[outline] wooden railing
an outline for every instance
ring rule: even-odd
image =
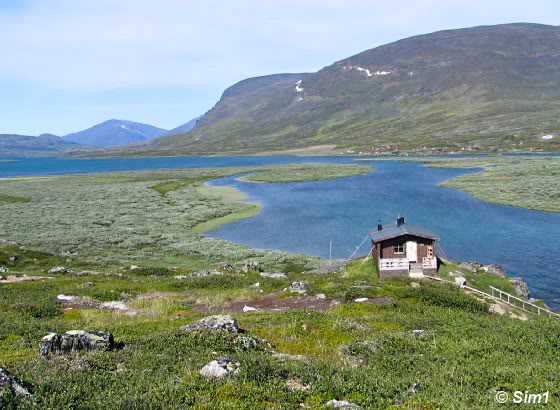
[[[436,257],[424,257],[422,262],[422,266],[424,269],[429,268],[437,268],[437,261]]]
[[[560,314],[557,313],[524,300],[494,287],[490,286],[491,292],[491,297],[495,299],[499,300],[527,312],[539,315],[544,314],[549,315],[549,317],[553,317],[560,318]]]
[[[407,259],[405,258],[390,258],[388,259],[380,259],[379,262],[379,269],[382,270],[409,270],[409,263]]]

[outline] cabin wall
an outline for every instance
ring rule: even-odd
[[[422,262],[423,258],[428,256],[428,246],[431,245],[434,247],[434,255],[435,253],[435,241],[431,239],[418,237],[411,235],[406,235],[400,237],[387,240],[377,244],[374,248],[373,254],[377,259],[381,258],[385,259],[400,258],[404,259],[407,258],[406,249],[406,242],[411,241],[415,241],[417,244],[417,261]],[[396,254],[393,247],[400,244],[404,245],[404,253],[400,254],[401,253]]]

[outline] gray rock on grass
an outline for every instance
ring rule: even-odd
[[[283,279],[287,278],[287,274],[283,272],[261,272],[260,275],[261,277],[266,278],[279,279]]]
[[[231,333],[239,333],[239,328],[236,319],[230,316],[226,315],[212,315],[214,316],[209,316],[202,319],[197,322],[184,326],[180,327],[179,330],[184,331],[199,331],[203,330],[212,331],[225,331]]]
[[[346,409],[357,410],[361,408],[361,407],[351,402],[344,400],[338,400],[334,399],[327,402],[327,406],[328,408],[339,409]]]
[[[290,292],[293,293],[306,294],[309,289],[308,283],[305,281],[295,281],[297,282],[292,282],[289,289]]]
[[[476,262],[461,262],[459,265],[459,267],[469,271],[469,272],[474,273],[475,273],[482,268],[482,265],[480,263]]]
[[[503,266],[496,264],[489,264],[491,265],[486,265],[481,268],[487,273],[492,274],[501,277],[507,277],[507,272]]]
[[[259,263],[256,261],[246,261],[244,265],[242,269],[242,270],[244,273],[255,272],[261,272],[262,270]]]
[[[208,379],[221,379],[225,377],[232,376],[238,374],[240,370],[240,365],[238,361],[232,358],[228,357],[221,357],[217,359],[212,361],[203,367],[200,371],[200,375]]]
[[[15,379],[7,369],[0,368],[0,408],[2,408],[2,394],[7,388],[16,398],[23,399],[31,396],[30,391],[22,384]]]
[[[79,351],[102,350],[110,350],[114,348],[114,340],[113,336],[110,332],[100,331],[71,330],[61,335],[56,333],[50,333],[41,339],[39,349],[41,357],[79,352]]]

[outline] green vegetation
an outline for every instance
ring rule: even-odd
[[[463,190],[480,199],[490,202],[538,210],[560,212],[560,158],[554,157],[532,158],[508,157],[489,157],[485,158],[444,160],[431,159],[427,161],[430,166],[445,167],[483,167],[483,172],[461,176],[444,182],[442,186]]]
[[[14,284],[0,284],[0,365],[33,386],[33,401],[19,400],[6,393],[3,397],[9,408],[100,408],[198,408],[295,409],[302,403],[311,408],[323,408],[329,399],[347,399],[366,408],[503,408],[494,401],[495,391],[502,390],[550,391],[554,401],[560,392],[556,375],[559,364],[557,346],[560,322],[537,317],[525,322],[488,313],[488,307],[454,287],[421,281],[419,288],[412,288],[408,278],[396,278],[377,282],[372,274],[373,262],[369,259],[355,261],[341,272],[320,275],[290,272],[287,280],[265,279],[254,273],[235,273],[222,276],[176,280],[167,269],[128,270],[125,277],[99,275],[81,276],[54,274],[52,279]],[[318,301],[314,295],[321,293],[340,302],[324,309],[302,308],[282,312],[266,311],[233,314],[248,336],[265,338],[273,344],[275,351],[289,355],[304,355],[304,361],[297,356],[277,357],[261,348],[246,351],[233,342],[235,336],[227,334],[181,333],[178,328],[208,314],[200,310],[203,305],[226,312],[231,303],[240,300],[249,305],[273,294],[285,301],[291,297],[283,290],[292,280],[308,280],[310,296],[290,296],[297,300]],[[110,330],[122,347],[113,351],[84,353],[47,360],[39,360],[37,343],[45,334],[83,328]],[[0,247],[2,264],[11,256],[17,256],[10,268],[37,274],[58,261],[55,257],[10,247]],[[62,309],[55,296],[59,293],[105,300],[123,300],[135,314],[131,314],[84,308]],[[222,355],[232,356],[241,363],[240,375],[221,381],[206,381],[198,371],[210,361]],[[354,299],[368,297],[373,303],[355,303]],[[415,394],[408,391],[414,384],[420,385]],[[425,330],[421,335],[413,336],[414,329]],[[249,286],[256,282],[262,283],[260,289]]]
[[[201,181],[242,173],[268,171],[271,167],[115,173],[110,174],[0,180],[0,195],[31,198],[31,202],[1,202],[2,239],[17,241],[20,245],[0,243],[0,266],[10,269],[8,275],[36,277],[34,281],[0,282],[0,366],[32,386],[33,399],[15,398],[7,389],[0,393],[0,407],[30,409],[120,409],[124,408],[167,409],[263,409],[324,408],[329,399],[344,399],[371,409],[504,408],[494,400],[496,390],[550,391],[551,400],[557,400],[560,394],[557,372],[560,322],[536,316],[526,322],[490,313],[488,305],[451,285],[421,281],[415,287],[407,277],[377,280],[375,261],[370,257],[354,260],[340,271],[318,274],[307,271],[325,262],[307,256],[252,249],[195,233],[200,226],[250,209],[243,196],[234,190],[204,186]],[[112,351],[85,352],[43,360],[38,355],[38,341],[49,332],[62,332],[75,329],[112,331],[119,347]],[[232,313],[247,336],[268,339],[276,355],[261,341],[253,350],[234,343],[235,334],[181,333],[178,328],[213,313]],[[223,354],[240,361],[240,374],[227,379],[210,382],[200,375],[200,368]],[[465,273],[470,285],[483,289],[490,285],[509,290],[507,280],[489,275]],[[285,271],[289,277],[282,279],[265,278],[254,272],[240,270],[246,260],[256,260],[265,271]],[[234,264],[235,271],[216,276],[189,277],[190,272],[216,268],[222,262]],[[288,289],[292,281],[307,281],[308,295],[289,294]],[[76,296],[88,302],[68,305],[56,300],[58,294]],[[103,310],[98,304],[113,301],[125,303],[129,310]],[[449,263],[439,271],[442,277],[461,269]],[[47,273],[55,265],[68,267],[74,272]],[[243,306],[260,306],[256,312],[243,313]],[[284,310],[273,310],[276,303],[290,306]],[[311,167],[308,175],[325,172]]]
[[[0,203],[2,202],[15,203],[19,203],[23,202],[23,203],[32,201],[31,200],[31,199],[23,197],[14,196],[6,195],[0,195]]]
[[[374,169],[370,167],[327,164],[308,164],[308,165],[284,167],[279,167],[272,170],[261,172],[240,178],[241,180],[251,182],[281,183],[292,182],[301,182],[318,180],[333,179],[362,175],[370,172]]]

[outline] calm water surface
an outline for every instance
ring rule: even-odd
[[[238,181],[233,177],[212,181],[210,185],[225,185],[234,186],[265,207],[258,216],[223,226],[208,235],[260,248],[269,248],[329,257],[329,242],[333,240],[333,258],[348,258],[367,235],[368,229],[375,227],[378,219],[393,223],[398,213],[404,214],[408,222],[427,226],[440,236],[442,248],[449,258],[455,260],[476,260],[482,263],[498,263],[504,265],[510,274],[525,277],[534,297],[543,298],[553,307],[560,308],[560,248],[558,244],[560,237],[560,214],[534,211],[482,202],[460,191],[436,186],[440,182],[471,171],[452,169],[425,168],[418,164],[392,161],[375,163],[376,171],[368,175],[337,180],[282,184],[257,184]],[[357,254],[368,253],[368,240]]]
[[[209,235],[256,247],[276,249],[329,257],[329,242],[333,240],[333,258],[348,258],[366,236],[368,229],[374,227],[379,219],[392,223],[398,213],[403,213],[408,222],[427,226],[440,236],[443,249],[449,258],[457,260],[477,260],[483,263],[499,263],[504,265],[512,275],[525,277],[534,296],[545,299],[550,306],[560,309],[560,246],[560,213],[539,212],[486,203],[475,199],[460,191],[436,186],[440,182],[472,171],[449,169],[426,168],[414,163],[389,161],[375,163],[376,171],[368,175],[337,180],[282,184],[256,184],[240,182],[233,177],[212,181],[211,185],[229,185],[234,186],[265,207],[258,216],[223,226]],[[109,159],[20,158],[15,162],[0,162],[0,177],[138,170],[265,165],[306,162],[352,163],[354,158],[346,157],[194,157]],[[366,254],[368,245],[367,241],[358,254]]]

